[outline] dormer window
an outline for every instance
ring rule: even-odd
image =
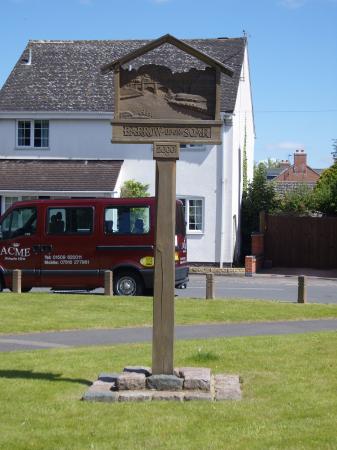
[[[49,148],[49,120],[19,120],[17,123],[17,147],[21,148],[25,147],[32,148]]]

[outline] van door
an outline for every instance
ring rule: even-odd
[[[4,276],[6,287],[12,288],[12,271],[19,268],[22,272],[22,290],[28,290],[34,286],[39,286],[40,249],[41,214],[36,207],[32,206],[16,207],[8,212],[1,221],[0,244],[0,269]]]
[[[154,240],[153,227],[151,227],[151,209],[149,204],[133,203],[130,199],[130,205],[125,202],[117,204],[106,205],[103,212],[104,222],[104,232],[97,248],[100,258],[100,265],[103,270],[114,270],[114,291],[119,295],[141,295],[148,286],[147,279],[153,277],[153,258]]]
[[[95,207],[89,206],[53,206],[46,209],[46,229],[41,244],[41,248],[45,250],[42,255],[41,268],[41,285],[61,289],[92,289],[103,284],[103,277],[100,276],[99,265],[96,255],[96,242],[94,224]]]

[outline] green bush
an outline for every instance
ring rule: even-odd
[[[324,214],[329,215],[337,215],[337,160],[331,167],[324,171],[317,183],[314,190],[314,198],[316,209]]]
[[[144,184],[133,179],[124,182],[123,186],[121,188],[121,194],[120,196],[124,198],[128,198],[133,197],[133,198],[144,197],[148,197],[149,195],[148,188],[149,190],[149,184]]]

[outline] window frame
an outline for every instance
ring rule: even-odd
[[[146,236],[150,234],[152,229],[151,212],[151,206],[148,204],[134,205],[136,204],[131,204],[129,205],[109,205],[105,206],[104,210],[103,223],[103,229],[104,235],[109,237],[114,236]],[[130,209],[128,210],[135,209],[142,209],[140,208],[148,209],[148,223],[149,227],[148,231],[142,233],[126,232],[114,232],[110,233],[106,230],[105,226],[106,220],[106,214],[107,210],[112,209],[116,209],[121,208],[119,207],[124,208],[126,207]]]
[[[88,236],[94,234],[95,230],[95,208],[92,206],[61,206],[56,206],[52,205],[47,207],[46,210],[45,227],[45,231],[48,236]],[[49,228],[51,215],[49,214],[50,210],[66,210],[68,209],[90,209],[92,213],[92,229],[88,231],[78,232],[72,232],[66,231],[66,224],[64,222],[65,230],[60,232],[51,232]]]
[[[205,199],[204,197],[194,196],[179,196],[178,198],[184,202],[184,214],[186,226],[186,234],[195,235],[199,235],[204,234],[205,226]],[[192,200],[197,200],[201,201],[201,209],[202,207],[201,216],[201,230],[198,230],[190,229],[189,215],[190,201],[194,201]]]
[[[50,123],[49,119],[27,119],[21,118],[16,120],[16,149],[22,150],[27,149],[45,150],[50,148]],[[48,141],[47,146],[35,146],[35,141],[36,139],[35,134],[36,126],[36,122],[41,122],[41,130],[43,129],[42,124],[42,122],[47,122],[48,124],[48,135],[47,139]],[[30,124],[30,144],[28,145],[19,145],[19,123],[22,122],[29,122]],[[42,132],[41,135],[40,139],[42,140]]]

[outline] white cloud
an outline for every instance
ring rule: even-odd
[[[284,141],[282,142],[269,144],[268,143],[266,147],[267,149],[272,151],[277,150],[282,150],[293,151],[297,149],[303,149],[304,147],[303,143],[290,141]]]

